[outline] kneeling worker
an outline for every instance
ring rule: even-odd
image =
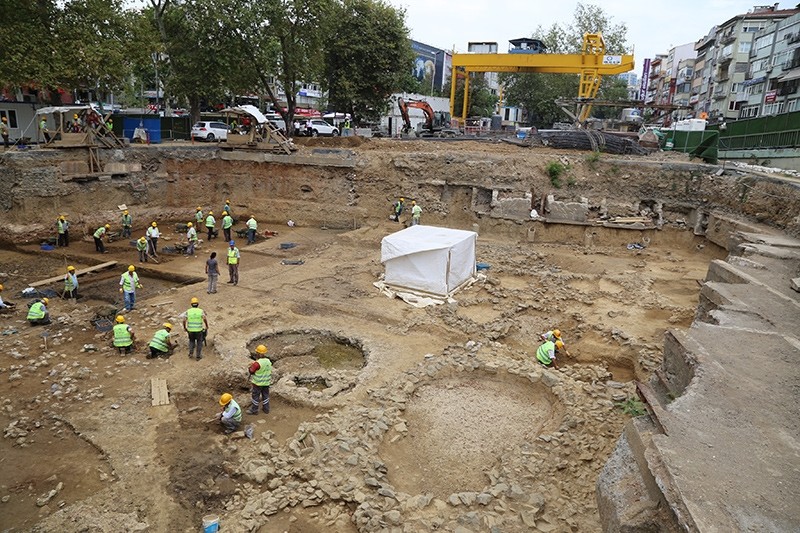
[[[554,342],[548,340],[541,344],[537,350],[536,357],[539,362],[545,366],[555,365],[556,356],[555,355],[556,350],[561,350],[564,346],[563,341],[559,340]]]
[[[242,412],[240,407],[230,393],[223,393],[220,398],[219,403],[223,408],[222,412],[218,415],[221,424],[225,429],[225,433],[228,434],[238,430],[242,420]]]
[[[31,305],[27,316],[27,320],[31,326],[40,325],[46,325],[51,323],[48,311],[46,307],[49,303],[49,298],[42,298],[41,300],[37,300]]]
[[[169,356],[171,353],[174,347],[171,342],[170,337],[171,330],[173,327],[171,323],[168,322],[163,324],[163,329],[157,330],[149,344],[150,350],[150,355],[146,358],[156,358],[160,356]]]
[[[131,353],[135,336],[130,327],[125,322],[125,318],[121,315],[116,316],[116,324],[113,328],[113,345],[118,349],[120,354],[127,354]]]

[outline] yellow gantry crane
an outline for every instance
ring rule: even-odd
[[[603,75],[613,75],[634,70],[634,57],[630,55],[606,55],[604,41],[601,33],[588,33],[584,35],[581,54],[552,54],[542,53],[539,47],[528,50],[518,48],[507,54],[452,54],[453,80],[451,84],[450,105],[451,116],[455,116],[455,93],[456,89],[455,76],[459,70],[465,73],[463,106],[461,120],[466,120],[468,106],[469,84],[469,74],[473,72],[555,73],[573,73],[581,75],[578,96],[580,102],[580,110],[577,115],[578,121],[582,123],[588,118]],[[529,42],[533,40],[521,39]]]

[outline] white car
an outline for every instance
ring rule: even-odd
[[[193,138],[198,140],[217,141],[215,140],[223,141],[227,140],[228,130],[228,126],[222,122],[201,121],[193,125],[191,132]]]
[[[301,126],[301,130],[304,135],[315,137],[320,136],[339,136],[339,130],[335,127],[320,119],[311,119]]]

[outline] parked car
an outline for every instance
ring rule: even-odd
[[[201,121],[193,125],[191,133],[194,138],[198,140],[202,140],[213,141],[217,140],[226,142],[228,133],[228,126],[222,122]]]
[[[321,136],[339,136],[340,133],[338,129],[321,119],[311,119],[301,126],[301,130],[304,135],[309,135],[309,129],[310,131],[310,136],[314,137]]]

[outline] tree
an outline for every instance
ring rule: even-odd
[[[467,117],[488,117],[494,114],[498,100],[497,96],[491,93],[484,73],[471,73],[470,78]],[[456,89],[453,107],[455,116],[461,116],[463,109],[464,83],[463,72],[457,75]],[[442,92],[448,96],[450,95],[452,78],[445,85]]]
[[[34,0],[22,2],[15,0],[0,0],[0,12],[3,16],[0,20],[0,86],[17,88],[25,86],[40,87],[51,87],[57,85],[59,70],[55,67],[56,49],[54,22],[57,18],[58,10],[53,0]]]
[[[418,85],[412,75],[413,56],[404,19],[404,12],[393,7],[380,0],[344,0],[337,7],[326,29],[325,58],[325,85],[329,92],[329,103],[336,110],[350,113],[356,123],[362,119],[375,120],[387,109],[389,96],[394,92],[414,90]]]
[[[538,127],[550,127],[553,122],[563,121],[566,117],[554,101],[561,97],[574,97],[578,95],[579,78],[578,74],[555,74],[524,73],[501,75],[501,81],[505,86],[505,96],[507,104],[523,107],[528,112],[528,122]],[[578,3],[571,24],[563,25],[556,23],[546,30],[539,25],[533,33],[533,37],[540,39],[548,46],[548,53],[570,54],[580,53],[584,34],[602,32],[608,54],[623,54],[627,48],[627,26],[623,23],[615,24],[600,6]],[[614,77],[607,76],[602,79],[598,94],[598,98],[613,99],[623,99],[628,97],[617,94]],[[603,114],[608,112],[604,110],[597,110]]]

